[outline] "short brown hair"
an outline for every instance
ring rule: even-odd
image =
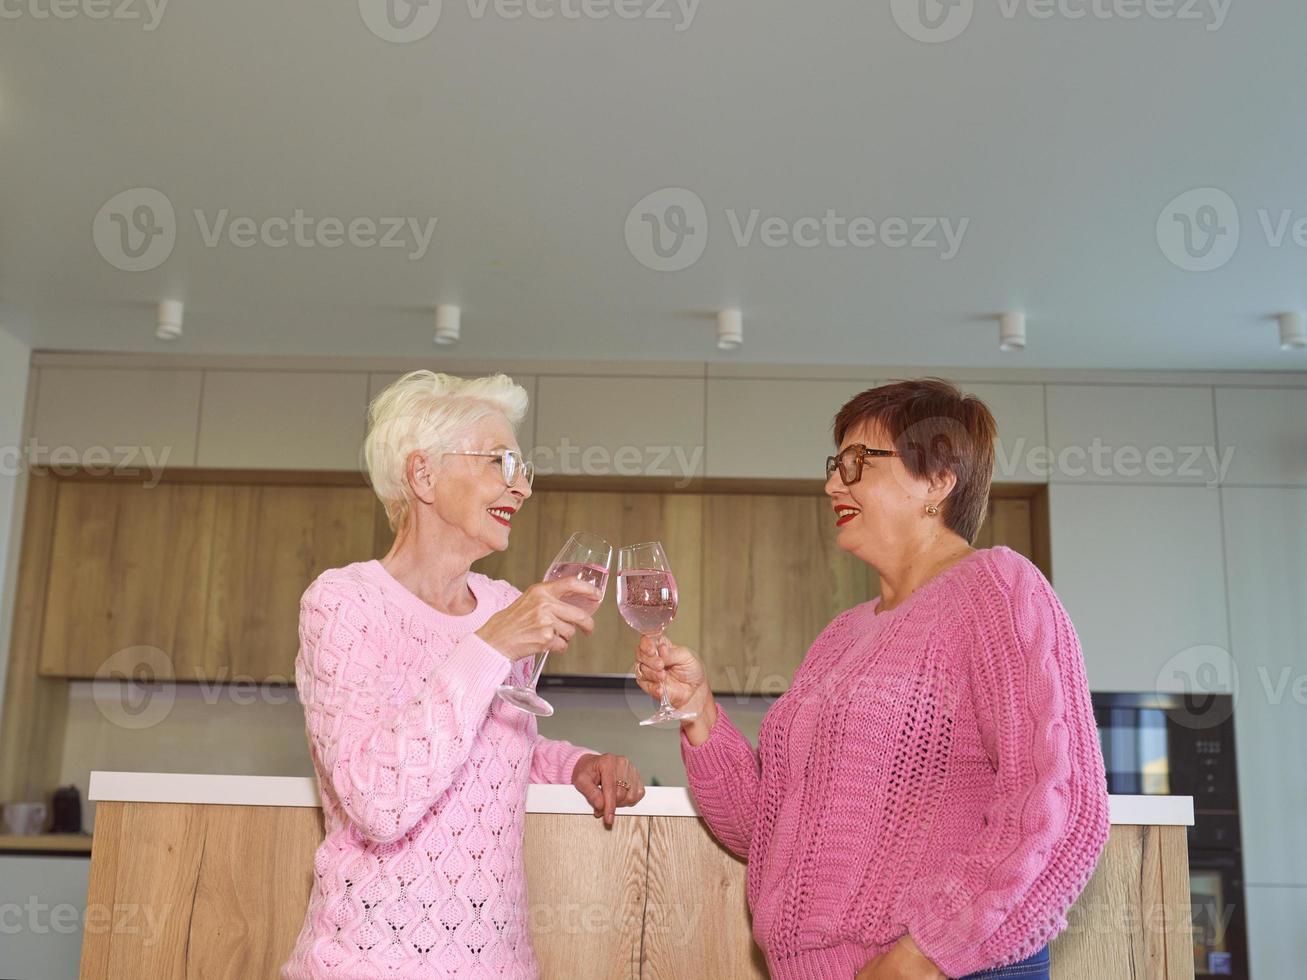
[[[981,399],[963,393],[952,383],[938,377],[897,381],[861,392],[846,403],[836,415],[833,426],[837,450],[849,431],[865,423],[874,423],[888,434],[908,471],[918,478],[929,479],[950,471],[956,478],[956,486],[942,506],[944,524],[968,542],[973,543],[985,518],[994,462],[995,419]]]

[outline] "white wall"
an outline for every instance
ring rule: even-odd
[[[27,405],[30,353],[28,346],[0,326],[0,704],[3,700],[21,531],[21,514],[25,483],[18,460],[22,442],[25,411]]]

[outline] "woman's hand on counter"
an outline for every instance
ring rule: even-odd
[[[920,949],[910,935],[904,935],[889,951],[874,958],[857,973],[855,980],[947,980],[946,976]]]
[[[635,805],[645,796],[645,790],[643,782],[638,771],[627,757],[610,754],[585,754],[577,762],[572,773],[572,782],[594,809],[596,817],[602,816],[607,827],[612,827],[616,808]]]
[[[662,685],[666,683],[669,702],[676,708],[687,708],[698,713],[698,718],[682,724],[692,744],[698,745],[706,739],[716,718],[715,703],[702,664],[691,649],[674,644],[664,637],[643,636],[638,644],[635,673],[637,684],[654,699],[661,699]]]
[[[589,635],[594,629],[593,619],[581,609],[565,600],[566,596],[578,595],[599,601],[603,596],[593,585],[573,579],[562,579],[551,582],[532,585],[511,604],[489,618],[475,634],[510,660],[515,661],[546,651],[557,652],[564,651],[578,628]]]

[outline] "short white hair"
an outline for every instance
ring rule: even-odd
[[[458,449],[472,426],[488,416],[502,415],[516,431],[528,408],[528,392],[504,374],[467,379],[423,369],[409,372],[383,390],[371,402],[368,415],[368,429],[364,445],[365,462],[374,491],[384,505],[391,528],[397,530],[407,518],[412,500],[407,478],[407,460],[414,451],[423,451],[431,454]]]

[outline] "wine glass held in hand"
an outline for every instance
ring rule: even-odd
[[[661,543],[649,542],[623,547],[619,553],[618,603],[620,613],[627,624],[642,634],[661,639],[664,631],[676,615],[678,602],[677,587]],[[696,718],[698,713],[674,708],[669,701],[665,683],[661,689],[661,703],[655,714],[639,723],[645,726],[674,722]]]
[[[612,560],[612,547],[603,538],[584,532],[577,532],[571,536],[552,562],[544,578],[545,582],[572,579],[590,584],[598,590],[598,598],[582,592],[568,594],[564,600],[591,615],[597,610],[604,596]],[[506,684],[497,689],[498,696],[512,706],[538,716],[549,717],[555,712],[553,706],[539,695],[536,689],[549,652],[541,651],[537,657],[529,684],[525,686]]]

